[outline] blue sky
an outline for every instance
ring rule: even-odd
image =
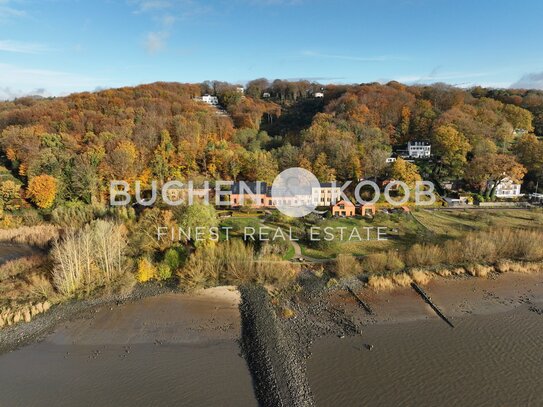
[[[498,87],[523,86],[543,88],[543,31],[539,28],[543,10],[542,1],[468,0],[213,0],[0,0],[0,98],[4,99],[31,93],[47,95],[63,95],[71,92],[160,81],[196,82],[215,79],[241,83],[259,77],[291,79],[304,78],[329,83],[351,83],[396,80],[407,83],[444,82],[461,86],[479,84]]]

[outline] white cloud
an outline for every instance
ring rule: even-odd
[[[51,50],[50,48],[42,44],[25,42],[10,40],[0,40],[0,51],[17,53],[34,54],[38,54],[46,52]]]
[[[156,10],[161,10],[166,9],[172,7],[172,5],[169,1],[163,0],[137,0],[135,1],[131,1],[132,4],[136,4],[136,9],[133,13],[143,13]]]
[[[529,89],[543,89],[543,72],[535,73],[537,72],[531,72],[533,73],[528,73],[522,76],[519,80],[509,86],[512,88]]]
[[[5,22],[17,17],[22,17],[26,16],[26,11],[16,8],[10,6],[11,0],[0,0],[0,23]]]
[[[452,71],[440,73],[441,67],[435,67],[429,74],[415,75],[407,75],[392,78],[399,82],[411,84],[445,82],[449,83],[452,81],[462,82],[460,83],[455,83],[456,86],[461,86],[463,87],[475,85],[474,78],[487,78],[495,74],[494,72],[468,72]]]
[[[366,62],[380,62],[396,60],[405,60],[406,58],[404,57],[389,55],[373,56],[363,57],[347,55],[330,54],[322,53],[311,51],[303,51],[302,55],[309,57],[312,57],[326,59],[335,59],[355,61]]]
[[[45,96],[61,95],[76,91],[91,90],[100,85],[104,85],[105,80],[67,72],[29,68],[0,63],[0,82],[3,86],[0,90],[0,99],[12,99],[19,96],[38,94]]]
[[[165,49],[167,40],[171,33],[176,22],[183,20],[193,19],[198,15],[206,14],[212,11],[212,7],[206,4],[202,4],[197,0],[128,0],[128,4],[135,6],[134,14],[143,14],[147,16],[159,26],[155,31],[147,33],[143,42],[144,49],[150,54],[155,54]]]
[[[166,40],[169,34],[162,32],[151,32],[147,34],[147,35],[144,41],[144,47],[146,51],[150,54],[155,54],[165,49],[166,47]]]

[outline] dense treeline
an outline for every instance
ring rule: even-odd
[[[145,187],[152,180],[215,178],[271,181],[279,171],[292,166],[300,166],[310,169],[322,180],[342,180],[365,177],[393,177],[407,180],[416,179],[418,174],[438,180],[463,179],[475,190],[486,191],[487,181],[498,181],[504,173],[517,180],[527,179],[532,187],[543,174],[543,142],[539,139],[543,94],[536,91],[477,89],[466,90],[440,84],[429,86],[406,86],[396,82],[341,86],[259,79],[248,83],[243,93],[237,86],[221,82],[197,84],[160,83],[47,99],[23,98],[0,104],[0,146],[13,179],[0,185],[4,209],[17,208],[18,186],[23,184],[23,196],[40,208],[54,207],[68,201],[97,202],[105,200],[109,179],[140,180]],[[431,140],[436,159],[429,163],[388,165],[385,161],[395,145],[419,139]],[[228,114],[193,99],[204,93],[215,93]],[[314,98],[315,92],[324,92],[324,98]]]

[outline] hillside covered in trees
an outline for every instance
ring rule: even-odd
[[[294,255],[288,242],[246,244],[239,239],[213,242],[209,233],[200,241],[188,238],[160,239],[156,234],[157,226],[211,229],[220,225],[260,225],[261,218],[246,218],[242,212],[232,219],[220,218],[214,207],[202,204],[146,208],[108,207],[110,180],[140,181],[144,188],[150,188],[151,180],[239,180],[272,182],[278,172],[297,165],[311,170],[321,181],[395,178],[410,183],[423,177],[438,182],[456,180],[482,199],[492,198],[486,182],[500,180],[504,174],[524,183],[525,191],[532,191],[543,174],[542,108],[543,93],[537,91],[476,89],[465,90],[444,85],[410,86],[399,84],[323,85],[307,82],[268,81],[261,79],[250,82],[245,88],[222,82],[195,84],[160,83],[45,99],[28,97],[0,103],[0,240],[40,246],[49,253],[0,265],[0,326],[31,318],[36,303],[43,310],[58,302],[99,292],[131,290],[136,281],[177,281],[183,290],[216,285],[253,282],[284,286],[295,280],[299,265],[286,260]],[[346,249],[339,243],[308,243],[305,225],[325,221],[316,215],[287,221],[274,212],[269,221],[292,226],[307,250],[322,250],[337,254]],[[432,143],[433,159],[386,163],[394,148],[411,140],[428,140]],[[216,95],[220,106],[207,105],[199,98],[206,93]],[[392,270],[388,262],[376,268],[365,264],[365,270]],[[368,261],[381,261],[385,253],[372,253]],[[419,227],[410,221],[393,226],[402,228]],[[400,271],[409,262],[400,261],[393,266]],[[405,251],[413,241],[406,239]],[[347,266],[355,274],[358,267]],[[537,244],[537,237],[526,240]]]
[[[247,84],[243,94],[233,85],[221,81],[197,84],[160,83],[45,99],[28,97],[0,103],[0,145],[5,167],[1,188],[3,208],[8,211],[31,202],[34,206],[46,210],[72,202],[105,202],[110,179],[139,180],[148,187],[150,180],[190,179],[261,180],[270,182],[280,170],[298,165],[311,170],[323,181],[393,176],[402,179],[402,171],[385,163],[393,147],[411,140],[430,140],[436,159],[413,170],[436,180],[462,179],[475,190],[484,190],[487,181],[496,179],[504,173],[518,180],[524,179],[526,188],[533,190],[543,171],[543,92],[526,90],[461,89],[439,84],[431,86],[407,86],[399,83],[348,85],[321,85],[305,81],[293,82],[258,79]],[[228,114],[193,99],[205,93],[215,94]],[[324,98],[314,98],[315,92],[324,92]]]

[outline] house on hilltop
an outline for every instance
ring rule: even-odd
[[[427,141],[420,141],[414,140],[416,141],[408,141],[407,148],[408,156],[412,158],[429,158],[431,155],[431,144]]]
[[[218,105],[219,103],[218,98],[219,97],[206,94],[201,97],[201,101],[210,105]]]

